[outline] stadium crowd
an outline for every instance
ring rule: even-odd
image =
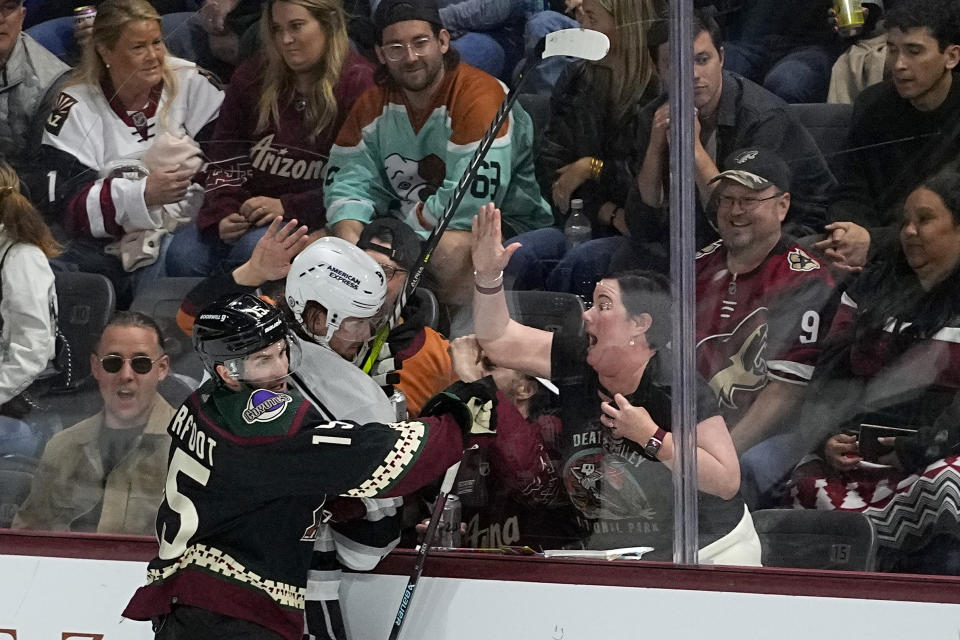
[[[838,33],[832,2],[699,1],[692,34],[696,173],[679,178],[671,168],[670,77],[665,0],[202,0],[103,0],[91,25],[60,0],[0,0],[0,474],[13,470],[31,481],[0,485],[0,527],[160,536],[161,560],[182,542],[156,529],[170,462],[182,433],[180,405],[289,375],[287,392],[312,404],[332,424],[424,424],[424,456],[400,482],[359,490],[345,476],[314,488],[347,495],[329,502],[313,535],[307,614],[329,622],[342,567],[368,569],[399,542],[413,545],[438,488],[440,453],[466,448],[457,485],[464,547],[545,549],[651,547],[647,559],[672,558],[674,441],[671,431],[670,180],[692,180],[696,190],[696,420],[701,562],[752,565],[772,560],[756,513],[779,509],[860,513],[873,532],[877,570],[960,575],[960,351],[960,25],[956,0],[868,0],[858,34]],[[213,307],[222,315],[280,313],[284,364],[274,378],[252,378],[202,349]],[[601,60],[552,58],[530,68],[524,62],[544,34],[577,25],[606,34],[611,48]],[[430,236],[467,171],[477,172],[395,326],[387,325]],[[512,86],[522,95],[480,164],[470,160]],[[281,436],[265,419],[244,420],[234,437]],[[153,616],[149,595],[137,595],[130,615]],[[457,413],[484,404],[486,421]],[[283,622],[263,624],[292,638]]]

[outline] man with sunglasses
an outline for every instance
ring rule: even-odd
[[[390,216],[402,220],[425,239],[434,227],[505,96],[504,88],[494,77],[460,61],[433,0],[382,0],[373,15],[378,37],[376,52],[381,65],[374,76],[379,85],[365,92],[353,106],[331,152],[324,195],[329,227],[340,237],[356,243],[365,224],[377,217]],[[467,193],[433,255],[429,271],[439,283],[438,294],[441,301],[459,305],[472,299],[473,276],[469,250],[472,213],[491,200],[504,210],[504,224],[510,228],[507,236],[553,224],[553,218],[536,182],[532,155],[533,127],[529,114],[515,105],[509,125],[504,127],[481,165],[475,185]]]
[[[724,169],[710,183],[716,185],[713,196],[720,240],[699,251],[696,261],[697,308],[696,317],[698,371],[715,393],[741,459],[744,496],[748,504],[789,469],[777,466],[781,460],[768,450],[747,451],[782,428],[792,410],[796,408],[811,376],[839,298],[835,283],[823,261],[780,231],[789,210],[791,173],[785,162],[770,149],[755,147],[736,150],[724,161]]]
[[[170,439],[165,430],[175,411],[156,391],[169,372],[169,358],[164,352],[162,332],[152,319],[138,312],[123,311],[117,313],[107,324],[91,357],[92,373],[98,384],[104,407],[99,413],[55,435],[46,446],[29,496],[15,516],[13,527],[27,529],[152,535],[157,506],[162,498]]]

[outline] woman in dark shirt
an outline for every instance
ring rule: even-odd
[[[956,557],[960,544],[960,514],[955,501],[947,498],[960,492],[960,310],[960,174],[947,170],[922,182],[906,199],[896,252],[864,272],[842,297],[801,416],[802,435],[820,443],[795,471],[790,486],[790,505],[799,508],[851,510],[864,512],[874,525],[879,545],[878,569],[928,573],[959,572]],[[859,433],[861,423],[916,430],[865,444],[866,431]],[[940,559],[954,555],[950,565],[932,561],[931,551]]]
[[[636,111],[659,95],[660,87],[647,46],[647,32],[656,15],[652,0],[584,0],[581,9],[583,27],[604,33],[610,40],[610,52],[600,61],[577,61],[567,66],[554,88],[550,102],[550,111],[537,162],[537,176],[543,195],[553,204],[556,219],[563,222],[568,217],[571,199],[581,199],[595,239],[609,238],[578,249],[568,249],[562,229],[554,227],[530,231],[517,238],[525,247],[510,265],[508,276],[515,281],[515,288],[569,291],[588,297],[596,277],[603,273],[622,234],[627,232],[623,209],[632,181],[632,174],[627,165],[635,138],[630,129]]]
[[[657,353],[671,337],[669,284],[658,275],[636,271],[598,281],[593,294],[593,306],[584,315],[585,332],[575,336],[560,335],[523,326],[509,318],[502,287],[502,269],[519,245],[501,246],[499,211],[489,204],[474,221],[473,260],[477,272],[473,311],[477,337],[486,355],[496,364],[552,380],[559,387],[563,428],[563,479],[587,532],[583,544],[598,549],[643,545],[655,548],[650,558],[670,559],[672,550],[674,441],[671,432],[669,375]],[[697,456],[700,493],[700,561],[748,565],[760,563],[760,543],[739,493],[740,471],[732,441],[709,390],[701,382],[698,388]]]

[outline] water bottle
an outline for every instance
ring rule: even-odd
[[[592,233],[591,224],[588,218],[583,212],[583,202],[580,198],[571,200],[570,205],[570,214],[564,228],[564,234],[566,238],[568,249],[571,249],[591,239]]]

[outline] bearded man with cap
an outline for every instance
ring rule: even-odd
[[[696,259],[696,292],[697,368],[715,393],[741,459],[744,495],[749,502],[756,492],[751,485],[755,470],[749,449],[783,429],[790,412],[797,407],[810,379],[838,301],[836,285],[824,262],[780,230],[790,208],[790,171],[785,162],[771,150],[756,147],[736,150],[724,161],[724,170],[711,181],[717,185],[713,196],[720,239],[699,252]],[[782,475],[788,469],[776,469],[771,455],[759,456],[759,475]],[[757,479],[762,492],[775,480]]]
[[[425,239],[437,222],[506,95],[505,87],[491,76],[460,61],[433,0],[381,0],[374,14],[378,43],[375,50],[381,64],[374,77],[378,85],[361,96],[351,110],[331,151],[324,197],[330,228],[339,236],[356,243],[364,226],[376,217],[389,216],[402,220]],[[467,193],[434,252],[428,272],[439,282],[438,295],[441,301],[460,305],[471,300],[473,272],[469,249],[472,216],[490,200],[503,210],[507,236],[553,224],[552,216],[536,182],[532,152],[533,132],[531,117],[517,105],[479,168],[475,184]]]
[[[427,298],[416,294],[411,296],[403,310],[401,322],[390,331],[371,373],[380,385],[386,387],[390,385],[402,391],[406,398],[409,415],[416,418],[427,400],[457,380],[449,351],[449,341],[427,324]],[[385,310],[391,313],[420,254],[421,244],[415,232],[402,221],[392,218],[377,218],[365,227],[358,241],[358,246],[377,262],[387,277],[387,292]]]

